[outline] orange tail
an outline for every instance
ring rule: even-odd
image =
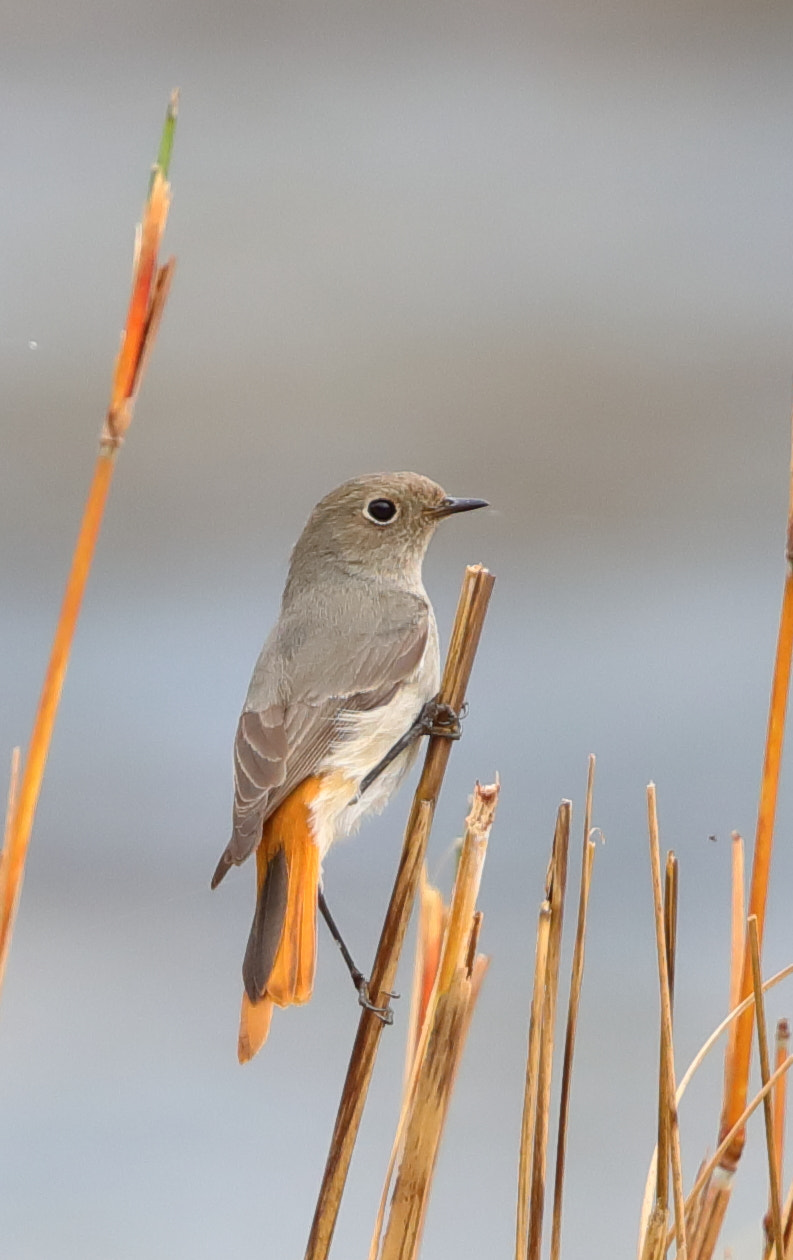
[[[319,851],[313,837],[311,806],[321,783],[316,776],[302,782],[266,821],[257,851],[257,906],[243,966],[245,986],[242,1002],[238,1047],[238,1056],[241,1063],[251,1060],[268,1036],[273,1005],[283,1006],[307,1002],[313,990],[316,950],[316,919],[319,878]]]

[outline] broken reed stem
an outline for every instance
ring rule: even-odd
[[[483,786],[476,782],[471,810],[466,820],[466,830],[457,871],[439,971],[438,988],[441,994],[450,987],[455,972],[463,965],[473,923],[489,835],[499,795],[499,783]]]
[[[663,902],[665,950],[672,1018],[674,1014],[674,986],[676,947],[678,895],[678,864],[675,855],[671,851],[667,854]],[[659,1055],[659,1084],[656,1201],[665,1210],[668,1206],[668,1187],[670,1148],[669,1112],[666,1097],[665,1082],[666,1064],[662,1040]]]
[[[535,963],[528,1044],[519,1158],[515,1260],[524,1260],[528,1244],[528,1215],[531,1169],[536,1117],[537,1083],[539,1071],[540,1042],[551,919],[551,907],[549,901],[543,901],[540,908],[537,929],[535,952]]]
[[[677,1116],[671,1005],[664,925],[664,915],[661,886],[660,856],[655,785],[651,783],[647,788],[648,823],[657,954],[661,1005],[661,1043],[665,1066],[664,1082],[669,1123],[670,1151],[678,1259],[685,1260],[687,1252],[679,1131]]]
[[[381,1254],[382,1260],[410,1260],[417,1255],[440,1141],[475,999],[488,961],[474,956],[481,918],[474,912],[488,843],[498,798],[498,785],[483,787],[477,783],[469,815],[451,903],[436,986],[427,1015],[428,1036],[422,1038],[414,1078],[402,1109],[407,1115],[401,1160],[397,1172]]]
[[[430,826],[450,753],[450,741],[441,737],[431,737],[406,829],[401,857],[371,974],[370,994],[375,1006],[386,1001],[394,979],[424,859]],[[305,1255],[306,1260],[324,1260],[328,1256],[346,1179],[384,1024],[374,1013],[363,1009],[349,1063]],[[482,565],[467,567],[438,698],[458,712],[462,706],[495,578]]]
[[[551,914],[540,1041],[539,1065],[536,1088],[537,1096],[529,1209],[527,1260],[540,1260],[544,1206],[555,1022],[558,993],[564,903],[567,876],[571,815],[571,801],[563,801],[559,807],[545,897],[551,905]]]
[[[785,579],[769,708],[769,712],[752,869],[748,912],[757,918],[758,941],[761,952],[774,832],[774,828],[793,650],[793,446],[792,442],[786,546],[787,571]],[[745,1108],[748,1089],[754,1010],[750,1007],[736,1025],[732,1056],[725,1086],[719,1136],[734,1128],[736,1119]],[[739,1131],[724,1156],[721,1167],[732,1172],[739,1162],[745,1140],[745,1133]],[[746,998],[752,991],[752,970],[749,950],[744,948],[740,997]]]
[[[762,981],[758,930],[756,916],[748,917],[747,927],[750,948],[757,1029],[757,1035],[762,1085],[766,1086],[770,1078],[770,1071],[766,1019],[762,990]],[[769,1173],[769,1186],[774,1245],[779,1256],[784,1256],[782,1228],[780,1187],[776,1168],[776,1145],[774,1135],[773,1098],[769,1091],[763,1101]]]
[[[122,343],[114,368],[109,406],[101,436],[99,451],[74,552],[15,806],[7,821],[0,886],[0,983],[1,990],[24,874],[25,861],[76,626],[94,554],[115,465],[116,453],[130,422],[135,399],[159,323],[174,267],[174,259],[158,269],[158,251],[166,223],[170,198],[167,169],[158,162],[154,168],[142,221],[137,233],[131,295]],[[166,164],[170,159],[177,108],[177,93],[171,94],[159,150]]]
[[[585,942],[588,904],[596,845],[591,836],[592,826],[592,806],[595,766],[595,756],[589,756],[585,804],[581,876],[575,941],[573,955],[562,1073],[556,1155],[550,1256],[552,1260],[560,1259],[563,1192],[573,1059],[585,958]]]

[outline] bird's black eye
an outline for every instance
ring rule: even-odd
[[[397,513],[397,509],[396,505],[392,500],[385,498],[377,498],[369,502],[364,510],[364,514],[371,520],[378,524],[386,524],[392,521],[395,517]]]

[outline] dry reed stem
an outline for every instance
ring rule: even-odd
[[[793,456],[792,452],[786,542],[787,571],[785,579],[772,684],[753,860],[748,912],[757,918],[758,940],[761,951],[773,843],[774,829],[793,649]],[[720,1139],[735,1126],[736,1117],[744,1111],[748,1089],[754,1009],[749,1008],[736,1025],[732,1056],[725,1086],[720,1128]],[[725,1152],[722,1163],[726,1171],[734,1170],[740,1158],[746,1135],[739,1130],[730,1146]],[[740,997],[746,998],[752,991],[752,971],[748,948],[744,948]]]
[[[790,1243],[791,1227],[793,1223],[793,1183],[789,1187],[783,1207],[783,1233],[784,1251],[783,1260],[785,1260],[790,1252]],[[764,1254],[764,1260],[776,1260],[776,1249],[772,1242],[769,1248]]]
[[[793,1182],[788,1189],[783,1208],[783,1233],[784,1251],[783,1260],[787,1257],[790,1250],[790,1238],[793,1231]],[[764,1260],[776,1260],[776,1249],[772,1243],[766,1255]],[[782,1065],[778,1064],[776,1070]],[[781,1080],[787,1080],[783,1076]],[[776,1086],[774,1092],[776,1093]]]
[[[413,1080],[403,1106],[399,1130],[405,1113],[403,1151],[396,1177],[382,1251],[382,1260],[409,1260],[416,1254],[421,1235],[440,1140],[475,998],[487,960],[474,958],[481,918],[474,910],[498,796],[498,784],[484,788],[477,783],[466,829],[449,913],[437,981],[427,1015],[428,1037],[422,1037]],[[478,980],[474,991],[472,975],[476,968]]]
[[[25,762],[13,818],[4,852],[3,902],[0,906],[0,989],[2,985],[22,884],[29,841],[77,621],[89,573],[114,467],[113,454],[102,452],[98,457],[77,541]]]
[[[774,1156],[777,1183],[780,1188],[783,1184],[783,1165],[786,1119],[787,1076],[783,1076],[778,1082],[773,1092],[774,1124],[775,1145]],[[777,1022],[775,1041],[775,1069],[779,1067],[789,1053],[790,1037],[790,1028],[787,1020],[783,1019]],[[773,1247],[772,1206],[769,1186],[769,1207],[763,1222],[769,1250]],[[786,1245],[790,1222],[788,1203],[787,1199],[782,1213],[784,1237]]]
[[[567,876],[572,803],[564,800],[559,806],[546,887],[546,898],[552,907],[541,1026],[536,1111],[529,1210],[527,1260],[540,1260],[544,1207],[555,1022],[558,994],[564,904]]]
[[[405,832],[403,848],[370,979],[370,994],[375,1005],[383,1002],[391,991],[424,859],[431,821],[450,753],[450,741],[441,737],[431,737]],[[305,1254],[306,1260],[325,1260],[330,1249],[341,1200],[383,1028],[382,1020],[366,1009],[361,1014],[345,1081]],[[466,570],[439,694],[440,701],[459,711],[462,706],[495,578],[482,565],[475,565]]]
[[[411,1111],[430,1036],[436,1026],[433,1018],[435,1007],[433,994],[433,1005],[421,1033],[412,1068],[411,1076],[403,1092],[403,1101],[387,1169],[369,1252],[368,1260],[377,1260],[383,1228],[389,1191],[397,1161],[403,1148],[405,1134]],[[483,954],[470,958],[466,966],[471,983],[465,1017],[460,1032],[460,1057],[466,1040],[470,1021],[489,962]],[[481,913],[477,912],[471,935],[472,949],[475,953],[475,941],[481,921]],[[419,1223],[418,1234],[419,1242],[422,1231],[427,1198]]]
[[[425,865],[421,873],[418,895],[419,902],[417,939],[413,979],[411,987],[411,1004],[408,1029],[403,1090],[407,1087],[437,975],[445,932],[446,912],[440,890],[428,882]]]
[[[421,1067],[432,1027],[432,1014],[434,1010],[443,940],[438,941],[435,963],[423,1018],[418,1019],[418,1009],[420,1001],[417,991],[426,984],[425,968],[414,970],[414,990],[411,995],[411,1007],[416,1009],[417,1016],[415,1025],[411,1022],[408,1033],[405,1077],[403,1083],[402,1099],[393,1143],[387,1166],[370,1247],[368,1260],[377,1260],[379,1252],[389,1194],[398,1160],[404,1144],[404,1137]],[[438,889],[426,886],[431,893],[436,894],[441,906],[442,918],[442,936],[446,932],[447,912]],[[418,960],[421,951],[419,939],[416,956]],[[422,922],[420,916],[419,937],[422,933]],[[422,867],[422,880],[426,870]],[[421,889],[422,898],[425,890]]]
[[[418,1078],[414,1103],[405,1132],[403,1157],[396,1179],[381,1254],[382,1260],[408,1260],[414,1255],[419,1239],[425,1198],[434,1166],[456,1066],[456,1052],[461,1043],[466,1011],[470,996],[470,979],[458,973],[447,991],[438,996],[431,1019],[432,1025],[426,1052]]]
[[[167,219],[170,195],[167,173],[175,128],[177,97],[174,92],[171,97],[142,222],[137,232],[131,296],[124,336],[113,374],[110,403],[100,439],[100,447],[75,548],[34,724],[13,816],[7,819],[7,834],[3,852],[3,873],[0,906],[0,990],[3,981],[31,833],[78,617],[94,554],[113,473],[117,449],[130,422],[134,401],[159,323],[174,267],[174,259],[158,270],[157,255]]]
[[[4,904],[6,895],[5,891],[7,859],[11,830],[17,800],[21,763],[21,750],[19,746],[12,749],[4,826],[3,846],[0,852],[0,907]]]
[[[561,1247],[562,1210],[568,1122],[572,1077],[572,1068],[585,958],[585,942],[588,904],[596,845],[591,836],[592,826],[592,806],[596,760],[593,754],[589,758],[585,803],[582,860],[576,932],[572,964],[562,1072],[556,1156],[550,1256],[552,1260],[559,1260]]]
[[[465,963],[489,836],[499,795],[499,783],[483,786],[476,782],[471,810],[466,820],[466,830],[457,871],[439,971],[438,988],[440,993],[447,991],[457,970]]]
[[[545,988],[545,980],[551,921],[551,907],[549,901],[543,901],[539,912],[535,950],[535,963],[529,1031],[519,1158],[515,1260],[524,1260],[528,1243],[528,1213],[530,1189],[531,1164],[536,1118],[537,1084],[539,1072],[540,1039]]]
[[[719,1038],[754,1000],[753,993],[725,1017],[725,1018],[712,1032],[695,1055],[682,1077],[678,1086],[676,1096],[676,1105],[679,1106],[691,1081],[704,1060],[717,1043]],[[638,1256],[640,1256],[651,1210],[656,1173],[657,1146],[653,1152],[648,1171],[640,1216]],[[793,974],[793,962],[763,982],[763,992],[766,992]],[[697,1175],[705,1168],[704,1162]]]
[[[663,1209],[668,1207],[668,1186],[670,1151],[669,1109],[665,1086],[666,1074],[665,1055],[663,1045],[662,1023],[659,1052],[658,1135],[657,1152],[656,1200]],[[664,932],[667,972],[669,978],[670,1006],[673,1018],[674,1010],[674,985],[676,949],[678,896],[678,862],[671,850],[667,855],[665,874],[663,905],[664,917]]]
[[[751,957],[758,1044],[762,1085],[766,1086],[771,1075],[770,1070],[765,1010],[763,998],[759,938],[756,918],[752,915],[748,919],[747,926]],[[776,1162],[776,1145],[774,1135],[773,1097],[769,1091],[763,1101],[768,1162],[769,1174],[769,1186],[773,1240],[779,1255],[784,1255],[781,1209],[781,1197]]]
[[[661,1260],[665,1253],[669,1214],[668,1208],[657,1201],[653,1207],[649,1217],[640,1254],[640,1260]]]
[[[745,854],[743,837],[737,832],[733,830],[731,850],[731,942],[728,1010],[732,1010],[739,1004],[745,941],[745,924],[746,916],[745,893]],[[737,1024],[732,1022],[727,1045],[725,1049],[724,1072],[724,1088],[726,1089],[732,1073],[732,1065]]]
[[[693,1220],[693,1236],[691,1242],[691,1260],[703,1260],[712,1256],[719,1238],[727,1208],[730,1200],[732,1174],[717,1169],[707,1183],[697,1201],[693,1201],[687,1213]]]
[[[661,1003],[662,1051],[666,1064],[664,1081],[669,1119],[670,1149],[678,1260],[685,1260],[687,1252],[678,1119],[675,1099],[676,1095],[671,1006],[664,926],[664,915],[661,885],[660,854],[655,785],[651,783],[647,788],[648,825],[659,981]]]

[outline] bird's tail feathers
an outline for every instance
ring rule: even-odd
[[[319,850],[313,838],[311,804],[319,788],[319,780],[313,776],[300,784],[265,823],[257,855],[258,896],[256,909],[243,965],[244,992],[241,1013],[238,1053],[241,1062],[246,1062],[258,1051],[268,1035],[273,1005],[284,1006],[307,1002],[313,990],[316,954],[316,917],[320,870]]]

